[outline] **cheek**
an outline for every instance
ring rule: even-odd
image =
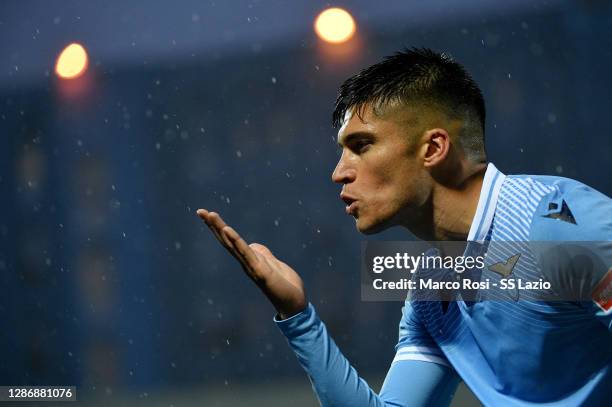
[[[406,157],[405,153],[386,150],[369,162],[367,167],[369,171],[361,172],[364,190],[367,194],[367,203],[375,206],[377,210],[386,211],[398,210],[398,206],[406,204],[417,185],[418,175],[410,157]]]
[[[368,200],[367,199],[363,208],[363,214],[374,219],[382,220],[391,216],[401,208],[405,203],[404,199],[405,195],[397,185],[385,183],[379,185],[379,188],[373,190]]]
[[[388,193],[399,186],[402,183],[406,181],[406,178],[402,172],[402,171],[385,162],[375,168],[371,173],[367,181],[374,193]]]
[[[378,200],[384,200],[385,207],[390,207],[394,210],[406,205],[411,206],[420,202],[423,188],[422,179],[416,171],[408,166],[404,166],[399,168],[395,168],[382,176],[379,185],[379,190],[375,197]]]

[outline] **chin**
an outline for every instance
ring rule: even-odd
[[[367,235],[376,234],[388,229],[388,226],[381,222],[368,222],[362,218],[356,218],[356,227],[360,233]]]

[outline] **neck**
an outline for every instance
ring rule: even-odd
[[[469,171],[458,184],[451,186],[436,184],[434,186],[431,200],[433,225],[433,237],[437,240],[466,240],[473,220],[476,212],[485,173],[486,169],[486,164],[478,164]]]

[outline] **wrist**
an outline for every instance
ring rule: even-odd
[[[277,320],[281,321],[284,320],[288,319],[302,312],[306,309],[308,305],[306,301],[298,305],[294,306],[289,309],[277,309]]]

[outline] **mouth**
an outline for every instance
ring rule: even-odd
[[[355,201],[345,207],[345,211],[347,215],[351,215],[355,217],[357,217],[357,210],[356,206],[357,202]]]
[[[345,203],[346,204],[345,211],[347,215],[349,215],[356,216],[357,204],[358,201],[354,198],[351,197],[347,195],[341,194],[340,197]]]

